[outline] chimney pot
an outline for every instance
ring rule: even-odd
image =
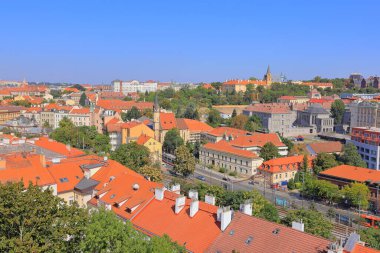
[[[156,199],[161,201],[162,199],[163,201],[165,189],[164,187],[160,188],[155,188],[155,197]]]
[[[304,232],[304,224],[301,220],[300,222],[293,221],[292,224],[292,228],[299,231]]]
[[[252,202],[249,200],[246,201],[242,204],[240,204],[240,211],[245,214],[248,215],[252,216]]]
[[[176,214],[180,213],[183,208],[184,208],[186,201],[186,197],[184,196],[180,196],[176,198],[175,207],[175,212]]]
[[[216,199],[214,196],[210,195],[205,195],[205,202],[211,205],[215,205]]]
[[[190,205],[190,217],[194,217],[195,215],[199,210],[199,201],[194,199],[193,199]]]
[[[233,216],[232,209],[231,211],[228,207],[228,209],[224,209],[221,214],[221,229],[223,232],[227,228],[230,223],[232,219],[232,214]]]
[[[171,191],[176,193],[179,194],[180,194],[180,184],[174,184],[176,185],[172,185],[170,189],[171,189]]]
[[[190,190],[188,194],[188,196],[189,198],[198,200],[198,191],[194,190]]]

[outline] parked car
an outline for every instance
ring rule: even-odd
[[[225,181],[229,181],[230,180],[226,177],[221,178]]]
[[[247,183],[253,185],[254,185],[254,181],[252,180]]]
[[[206,178],[204,176],[200,175],[198,176],[196,176],[196,178],[202,181],[206,181]]]

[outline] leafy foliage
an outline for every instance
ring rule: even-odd
[[[213,127],[218,127],[223,121],[222,117],[220,115],[219,111],[218,111],[214,109],[210,109],[208,114],[207,123]]]
[[[278,148],[271,142],[267,142],[262,148],[260,152],[260,158],[261,156],[264,160],[265,161],[275,158],[280,157],[280,155],[278,151]]]
[[[130,142],[132,143],[124,144],[120,145],[115,151],[111,153],[111,159],[115,160],[127,167],[132,169],[136,171],[140,168],[144,167],[145,166],[149,166],[151,162],[150,157],[150,153],[148,148],[142,145],[140,145],[135,142]]]
[[[84,107],[85,106],[86,106],[87,97],[85,93],[83,92],[82,92],[79,102],[80,105]]]
[[[338,164],[334,155],[326,153],[321,153],[317,155],[316,159],[314,159],[313,164],[313,170],[315,174],[318,174],[323,171],[330,168],[337,166]]]
[[[363,161],[360,155],[357,151],[357,149],[355,145],[351,143],[347,143],[344,147],[343,153],[340,157],[339,160],[345,164],[359,167],[367,167],[366,163]]]
[[[332,229],[333,229],[333,225],[329,221],[325,219],[323,215],[317,211],[313,210],[308,210],[303,209],[299,210],[294,210],[289,212],[282,222],[287,226],[291,226],[293,220],[298,222],[302,220],[305,225],[305,232],[324,237],[325,238],[330,238]]]
[[[163,149],[165,152],[174,153],[177,148],[178,147],[184,144],[184,140],[181,137],[178,129],[174,128],[170,130],[165,134],[165,136],[163,145]]]
[[[230,126],[234,128],[243,129],[245,129],[246,126],[249,121],[248,117],[245,115],[241,114],[236,116],[232,118],[231,117],[231,122]]]
[[[121,114],[122,120],[126,122],[127,121],[129,121],[133,119],[137,119],[141,117],[142,115],[140,111],[139,111],[137,107],[133,106],[130,110],[127,111],[127,113],[124,113],[124,112]]]
[[[151,166],[144,166],[140,168],[138,168],[137,172],[148,178],[152,181],[157,182],[162,182],[163,178],[162,172],[160,168],[158,168]]]
[[[346,185],[342,190],[342,196],[345,203],[351,206],[366,210],[369,206],[369,200],[370,190],[365,184],[356,182],[349,185]]]
[[[181,174],[186,177],[187,176],[191,175],[195,170],[195,163],[196,165],[195,159],[193,155],[185,145],[182,145],[176,149],[175,156],[176,156],[173,169],[174,171]]]
[[[360,239],[368,244],[371,247],[380,250],[380,229],[370,228],[366,229],[363,229],[359,230],[360,237],[361,237]]]
[[[343,117],[345,110],[345,105],[342,100],[338,99],[334,101],[331,106],[331,112],[333,119],[334,117],[335,123],[336,124],[341,124],[343,119]]]

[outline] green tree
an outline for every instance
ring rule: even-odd
[[[145,250],[148,246],[148,241],[144,239],[143,235],[135,230],[133,228],[129,221],[124,222],[118,218],[115,214],[110,211],[107,211],[103,209],[99,209],[99,211],[92,212],[89,223],[86,228],[85,232],[85,236],[81,242],[81,250],[84,252],[96,252],[100,253],[115,252],[145,252]]]
[[[66,117],[64,117],[59,123],[59,127],[54,130],[50,135],[51,138],[59,142],[61,142],[67,144],[72,144],[75,142],[76,130],[75,126],[71,120]]]
[[[214,109],[210,109],[208,114],[207,123],[213,127],[217,127],[221,124],[223,120],[221,116],[220,115],[219,111],[218,111]]]
[[[137,107],[133,106],[130,110],[127,111],[127,113],[123,113],[121,114],[122,120],[126,122],[127,121],[129,121],[133,119],[137,119],[141,117],[142,115],[140,111],[139,111]]]
[[[184,113],[183,113],[182,117],[186,118],[191,119],[199,120],[199,114],[197,109],[195,105],[193,104],[189,104],[186,108]]]
[[[323,215],[317,211],[313,210],[308,210],[302,209],[300,210],[294,210],[289,212],[283,220],[283,223],[288,226],[291,226],[293,221],[297,221],[298,222],[302,221],[305,225],[305,232],[309,233],[326,238],[330,238],[332,229],[333,229],[333,225],[329,221],[325,219]]]
[[[111,148],[110,141],[110,140],[109,136],[101,134],[96,134],[94,141],[93,148],[96,153],[104,152],[105,153],[109,153]]]
[[[289,139],[280,135],[279,135],[282,142],[288,147],[288,151],[290,152],[293,148],[294,147],[294,143]]]
[[[260,158],[261,156],[264,160],[265,161],[279,157],[280,157],[277,146],[276,146],[271,142],[267,142],[262,148],[260,152]]]
[[[85,91],[86,90],[82,85],[76,84],[70,87],[75,88],[79,90],[80,91]]]
[[[356,146],[352,143],[347,143],[344,147],[343,153],[340,157],[340,160],[345,164],[353,166],[362,167],[367,167],[366,163],[363,161],[360,155],[357,151],[357,150]]]
[[[163,150],[166,152],[172,153],[173,154],[177,148],[178,147],[184,144],[184,142],[180,135],[180,133],[178,129],[174,128],[170,130],[165,134],[165,136],[163,146]]]
[[[150,181],[158,182],[162,182],[163,178],[163,176],[162,172],[160,168],[158,168],[151,166],[144,166],[140,168],[138,168],[137,172],[140,174],[144,175],[145,177],[149,178]]]
[[[87,97],[85,93],[83,92],[82,92],[79,102],[80,105],[84,107],[85,106],[86,106]]]
[[[341,192],[344,203],[357,208],[364,210],[368,209],[369,205],[369,199],[370,191],[368,187],[364,184],[355,182],[345,186],[344,187]]]
[[[380,229],[370,228],[366,229],[363,229],[359,230],[360,238],[363,241],[371,247],[376,249],[380,250]]]
[[[343,119],[343,117],[345,110],[345,105],[342,100],[338,99],[334,101],[331,106],[331,112],[333,119],[334,117],[335,124],[341,124]]]
[[[316,158],[313,162],[313,170],[315,174],[318,174],[323,171],[330,168],[337,166],[338,164],[334,155],[326,153],[319,153]]]
[[[340,198],[340,194],[339,187],[336,185],[324,180],[318,180],[314,178],[309,178],[307,177],[303,186],[301,189],[301,192],[303,196],[317,200],[324,200],[328,202],[328,203],[332,203],[336,202]]]
[[[245,129],[246,125],[248,121],[248,117],[245,115],[241,114],[235,117],[231,118],[231,124],[230,126],[234,128],[243,129]]]
[[[232,113],[231,118],[233,118],[237,116],[237,113],[235,108]]]
[[[43,190],[39,187],[31,184],[25,189],[23,183],[14,183],[0,184],[0,252],[51,252],[52,248],[57,252],[79,252],[78,246],[81,239],[82,239],[87,220],[86,209],[81,209],[75,205],[69,206],[60,198],[52,195],[51,190]]]
[[[136,171],[140,168],[144,166],[150,165],[151,162],[150,157],[150,153],[148,148],[144,146],[140,145],[135,142],[132,142],[127,144],[123,144],[117,148],[114,152],[111,153],[111,159],[115,160],[124,165]]]
[[[308,172],[309,166],[309,160],[308,155],[304,154],[303,159],[302,166],[302,170],[304,173]]]
[[[196,163],[193,155],[185,145],[184,145],[177,147],[175,154],[176,158],[175,158],[173,170],[176,172],[181,174],[186,177],[190,175],[194,172]]]

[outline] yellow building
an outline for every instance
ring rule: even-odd
[[[0,124],[4,123],[9,120],[13,119],[19,116],[22,109],[24,109],[23,107],[13,106],[0,106]]]
[[[131,142],[131,141],[135,141],[142,135],[146,135],[152,138],[154,138],[154,131],[143,123],[135,121],[130,121],[132,122],[123,123],[121,126],[122,144],[127,144]]]
[[[153,162],[161,162],[162,154],[162,143],[159,142],[152,137],[145,134],[143,134],[138,138],[136,142],[140,145],[142,145],[148,148],[150,152],[151,158]]]

